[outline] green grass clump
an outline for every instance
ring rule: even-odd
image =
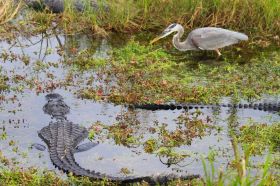
[[[67,185],[66,182],[58,178],[55,174],[51,172],[39,173],[36,169],[32,169],[24,170],[18,169],[14,170],[4,169],[0,168],[0,185],[8,185],[13,186],[20,185],[20,184],[33,186],[38,185]]]
[[[111,91],[112,91],[111,98],[116,102],[125,102],[150,101],[160,101],[160,99],[164,99],[170,95],[172,89],[175,89],[174,84],[172,84],[170,78],[171,74],[175,74],[176,64],[169,59],[173,57],[171,55],[167,54],[161,49],[153,50],[151,46],[146,47],[141,45],[137,42],[131,41],[125,47],[115,50],[111,62],[111,66],[110,70],[114,77],[116,77],[118,86],[114,87]]]
[[[98,69],[106,66],[107,63],[105,59],[94,57],[96,56],[91,56],[92,54],[91,52],[87,50],[82,50],[84,51],[80,51],[73,59],[69,59],[67,62],[82,71],[87,70],[94,69]]]
[[[238,57],[221,61],[209,60],[211,61],[200,60],[194,61],[195,57],[190,54],[186,54],[187,58],[183,60],[178,61],[178,57],[167,53],[162,49],[156,49],[152,46],[145,46],[131,39],[124,47],[114,50],[111,60],[107,62],[108,69],[102,69],[102,74],[106,74],[106,82],[112,82],[107,88],[104,84],[106,90],[110,90],[107,96],[109,100],[118,103],[160,103],[174,100],[178,102],[190,102],[217,103],[221,98],[229,96],[234,98],[234,100],[247,99],[253,100],[258,99],[265,94],[276,95],[280,93],[280,81],[278,77],[280,76],[280,57],[278,53],[270,53],[269,57],[261,53],[251,59],[248,59],[245,64],[237,64]],[[94,92],[93,87],[91,87],[91,92]]]
[[[7,76],[3,75],[0,74],[0,92],[7,90],[8,90],[9,86],[7,83],[7,82],[9,79]],[[0,72],[1,74],[2,70],[0,67]]]
[[[6,84],[6,78],[4,77],[0,77],[0,91],[6,90],[10,87]]]
[[[14,18],[20,9],[22,5],[21,2],[18,2],[18,4],[15,4],[14,0],[0,0],[0,25],[6,23]]]
[[[98,8],[96,9],[90,7],[88,2],[84,12],[79,12],[75,11],[71,0],[65,0],[65,10],[61,19],[55,19],[64,30],[71,33],[78,32],[86,30],[90,30],[97,34],[106,35],[106,31],[113,31],[129,33],[147,30],[161,30],[166,26],[173,22],[180,23],[189,30],[197,27],[212,26],[223,27],[242,31],[248,34],[252,34],[262,37],[268,33],[273,34],[278,34],[280,30],[280,3],[276,0],[234,0],[230,1],[222,0],[209,1],[201,0],[146,0],[139,1],[129,0],[117,0],[105,1],[97,0]],[[33,13],[33,21],[36,20],[37,13]]]
[[[263,186],[268,185],[275,186],[280,184],[280,178],[276,172],[272,168],[272,163],[270,155],[267,156],[262,166],[258,170],[257,175],[251,172],[249,167],[246,166],[247,162],[243,158],[236,162],[235,167],[228,166],[225,170],[215,168],[214,161],[215,163],[215,157],[211,153],[207,158],[208,162],[202,157],[202,162],[204,170],[204,179],[197,183],[195,185],[217,186],[232,185],[249,186],[254,185]]]
[[[242,127],[241,128],[241,133],[239,139],[240,143],[249,150],[251,154],[262,154],[267,149],[272,149],[272,151],[276,151],[276,152],[280,150],[280,123],[275,123],[271,125],[262,124],[256,123],[255,123],[251,125],[246,125]]]
[[[63,186],[82,185],[86,186],[95,185],[109,186],[110,185],[117,185],[115,184],[110,182],[104,179],[105,180],[97,181],[90,181],[89,178],[85,177],[75,177],[72,175],[70,173],[67,179],[63,179],[56,174],[55,172],[49,171],[43,171],[38,169],[32,168],[27,169],[17,168],[7,169],[9,168],[1,168],[0,166],[0,185],[4,185],[15,186],[19,185],[30,186]]]

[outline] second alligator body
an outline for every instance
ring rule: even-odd
[[[280,102],[278,103],[261,103],[237,104],[220,104],[210,105],[194,104],[190,103],[180,104],[173,103],[167,104],[138,104],[130,105],[129,107],[133,108],[149,110],[173,110],[178,109],[178,110],[182,109],[186,110],[195,109],[216,108],[223,107],[230,108],[249,109],[259,110],[271,112],[279,112],[280,110]]]

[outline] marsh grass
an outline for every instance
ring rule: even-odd
[[[14,186],[18,185],[31,186],[45,185],[43,186],[63,186],[84,185],[99,185],[106,186],[117,185],[113,183],[112,183],[107,180],[95,181],[90,181],[88,178],[84,177],[74,177],[73,175],[69,174],[68,179],[63,179],[53,172],[51,171],[44,171],[33,168],[25,169],[16,168],[8,169],[0,167],[0,185],[5,185]]]
[[[106,78],[106,82],[114,81],[115,87],[107,87],[104,85],[103,89],[110,90],[107,95],[109,100],[116,103],[162,103],[170,101],[200,103],[217,103],[221,98],[229,96],[237,100],[244,99],[252,101],[260,98],[265,94],[277,95],[280,91],[280,82],[278,78],[280,74],[279,67],[280,56],[277,52],[271,53],[269,57],[264,54],[260,54],[246,61],[246,63],[241,65],[237,63],[238,57],[233,59],[226,59],[223,61],[213,61],[208,62],[202,61],[194,61],[192,58],[181,61],[177,61],[177,57],[167,53],[161,48],[156,49],[152,46],[145,46],[134,40],[130,40],[124,47],[115,49],[112,54],[112,58],[101,64],[110,68],[100,70],[103,74],[107,74]],[[91,64],[98,63],[85,58],[79,58],[79,64]],[[94,96],[98,92],[100,87],[90,87],[90,91]],[[90,93],[85,89],[80,92],[81,95],[84,92]],[[96,68],[95,66],[90,68]]]
[[[215,161],[211,154],[206,159],[202,157],[202,161],[204,172],[204,179],[194,185],[218,186],[231,185],[249,186],[254,185],[264,186],[266,185],[277,186],[280,182],[279,178],[276,172],[272,170],[272,164],[271,155],[267,155],[261,167],[258,171],[258,175],[253,175],[250,170],[246,165],[245,159],[241,157],[240,161],[236,162],[234,167],[229,167],[225,170],[215,168],[214,161]],[[239,167],[242,167],[240,172]]]
[[[153,29],[157,27],[166,26],[172,22],[177,22],[182,24],[187,28],[191,29],[196,27],[209,26],[218,26],[247,31],[252,31],[255,29],[272,31],[279,31],[280,17],[280,5],[277,0],[269,0],[265,1],[259,0],[235,0],[231,1],[221,0],[210,1],[198,0],[167,0],[169,1],[160,0],[126,1],[120,0],[122,1],[112,1],[108,4],[114,11],[110,12],[109,16],[105,17],[111,25],[110,26],[114,28],[118,26],[123,26],[124,29]],[[101,26],[104,22],[100,22]]]
[[[20,9],[22,5],[22,3],[21,2],[16,5],[15,4],[14,0],[0,0],[0,25],[6,23],[14,18]]]
[[[258,123],[252,123],[248,125],[246,125],[240,128],[241,133],[238,139],[241,144],[242,144],[243,148],[247,148],[250,154],[256,155],[260,155],[268,149],[271,149],[272,152],[276,152],[279,151],[280,147],[280,121],[279,123],[275,123],[271,125],[264,124]]]
[[[156,31],[161,30],[172,22],[176,22],[181,24],[188,30],[199,27],[210,26],[222,27],[242,31],[250,35],[257,37],[268,37],[277,35],[280,31],[280,3],[276,0],[231,0],[233,1],[221,0],[208,1],[202,0],[143,0],[139,1],[129,0],[117,0],[105,1],[97,0],[98,8],[91,8],[90,3],[86,3],[85,11],[81,13],[74,10],[72,0],[65,0],[65,10],[62,14],[62,18],[60,24],[65,30],[69,32],[89,30],[96,34],[105,35],[109,31],[129,33],[133,33],[141,31]],[[36,18],[36,12],[32,15]]]
[[[279,164],[276,162],[280,160],[279,159],[277,153],[278,153],[275,147],[279,148],[279,129],[280,123],[275,123],[270,126],[263,124],[264,125],[252,124],[247,124],[241,127],[241,134],[237,136],[233,130],[233,128],[231,128],[229,133],[231,137],[231,144],[234,157],[228,165],[226,169],[222,168],[219,169],[215,167],[215,163],[216,155],[214,150],[210,151],[207,158],[201,157],[204,172],[204,176],[203,185],[211,186],[214,185],[220,186],[227,185],[237,185],[244,186],[257,185],[261,186],[266,185],[280,185],[279,172]],[[259,154],[263,156],[266,154],[266,158],[260,164],[250,160],[254,155]],[[257,172],[255,174],[252,170],[257,168]],[[269,149],[269,151],[265,151],[265,149]]]

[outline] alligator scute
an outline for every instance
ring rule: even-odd
[[[137,109],[154,110],[152,111],[159,110],[175,110],[175,109],[179,110],[184,109],[184,110],[212,108],[223,107],[229,108],[244,109],[251,109],[264,111],[271,112],[280,112],[280,103],[258,103],[240,104],[242,103],[236,104],[229,104],[231,103],[226,104],[222,103],[223,104],[205,105],[207,104],[203,105],[190,103],[186,103],[180,104],[181,103],[176,104],[172,103],[173,104],[132,104],[127,107]]]

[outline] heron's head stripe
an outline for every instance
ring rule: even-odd
[[[170,29],[174,28],[174,27],[178,24],[174,23],[170,25],[169,28]]]

